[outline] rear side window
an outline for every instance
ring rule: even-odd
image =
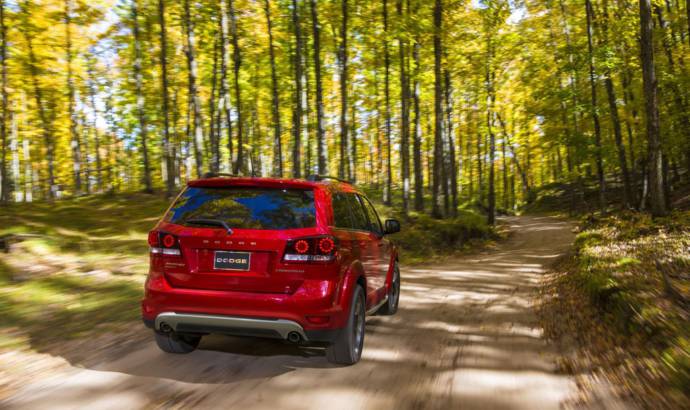
[[[361,200],[365,208],[368,217],[370,229],[373,232],[379,235],[383,235],[383,231],[380,220],[373,206],[367,198],[360,196],[360,200]]]
[[[231,228],[250,229],[272,229],[276,230],[314,227],[316,223],[316,216],[313,190],[241,187],[188,187],[173,205],[165,217],[165,221],[177,224],[186,225],[188,220],[195,219],[215,219],[225,221]]]
[[[369,230],[369,223],[367,217],[360,201],[357,195],[348,193],[346,196],[350,207],[353,223],[352,228],[358,230]]]
[[[340,228],[348,229],[352,229],[353,225],[350,212],[349,206],[349,202],[344,194],[339,193],[332,195],[332,204],[334,220],[334,226]]]

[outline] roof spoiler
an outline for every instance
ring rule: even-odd
[[[313,182],[317,182],[325,180],[334,180],[339,182],[346,183],[351,185],[354,183],[351,181],[339,178],[333,176],[325,175],[312,174],[307,177],[307,181]]]

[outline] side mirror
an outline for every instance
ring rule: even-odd
[[[399,232],[401,228],[400,223],[398,220],[392,219],[388,219],[385,221],[385,225],[384,234],[393,234]]]

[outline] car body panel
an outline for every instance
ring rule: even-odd
[[[153,230],[177,237],[180,250],[180,256],[151,254],[149,275],[146,282],[142,310],[143,320],[150,324],[160,313],[169,312],[289,320],[298,323],[307,331],[315,332],[342,329],[346,324],[353,290],[359,283],[365,285],[367,309],[377,306],[387,295],[393,264],[397,257],[397,250],[386,237],[369,232],[334,228],[330,194],[334,192],[361,193],[349,184],[334,182],[317,182],[289,179],[259,178],[208,178],[188,182],[188,187],[252,187],[313,190],[316,222],[314,227],[291,229],[232,229],[231,233],[220,227],[202,227],[173,224],[162,219]],[[283,259],[288,239],[328,235],[336,239],[338,248],[333,261],[320,263],[287,262]],[[212,264],[214,251],[252,252],[248,270],[239,271],[216,269]]]

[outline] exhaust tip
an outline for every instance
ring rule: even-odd
[[[301,339],[301,337],[299,333],[293,331],[293,332],[288,333],[287,338],[288,341],[292,343],[299,343]]]
[[[164,322],[160,324],[160,331],[164,333],[168,333],[172,332],[172,327],[168,324]]]

